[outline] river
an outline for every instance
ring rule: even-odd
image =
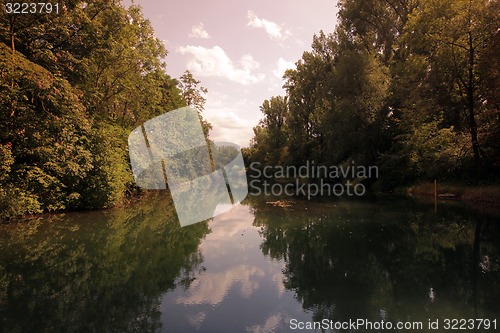
[[[439,323],[434,332],[444,331],[447,319],[489,319],[491,325],[500,325],[500,228],[498,217],[475,211],[457,202],[441,202],[434,211],[434,205],[407,198],[386,197],[352,200],[318,200],[287,199],[279,205],[269,204],[277,199],[251,196],[230,211],[211,220],[180,228],[170,198],[161,194],[155,197],[146,198],[128,207],[96,212],[48,215],[26,222],[0,225],[0,311],[2,332],[272,332],[309,331],[314,321],[329,325],[325,331],[372,331],[366,326],[337,330],[334,326],[356,321],[377,325],[386,324],[422,325],[421,332],[428,331],[430,323]],[[385,327],[384,331],[399,331],[394,327]]]

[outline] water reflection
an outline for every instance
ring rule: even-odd
[[[249,207],[239,205],[228,213],[215,217],[210,223],[210,232],[199,247],[204,259],[203,265],[206,269],[196,276],[195,280],[187,290],[178,288],[162,296],[162,320],[165,332],[189,332],[197,330],[204,332],[265,332],[286,331],[284,323],[291,318],[310,318],[309,314],[305,313],[295,299],[292,291],[286,292],[282,282],[284,263],[279,261],[271,261],[262,254],[259,248],[262,239],[259,233],[260,228],[252,225],[254,216]]]
[[[161,197],[156,200],[144,200],[130,208],[103,212],[49,217],[28,224],[0,226],[0,312],[3,332],[290,332],[290,319],[301,321],[329,319],[336,321],[361,318],[375,321],[426,320],[436,318],[493,318],[500,313],[500,228],[495,218],[473,212],[461,206],[441,206],[436,215],[432,205],[406,200],[391,200],[316,202],[290,200],[290,205],[269,205],[270,198],[248,198],[245,203],[209,221],[180,229],[171,200]]]
[[[188,288],[203,259],[198,249],[199,242],[209,231],[207,222],[180,229],[171,204],[164,197],[163,200],[147,200],[131,208],[91,214],[70,214],[24,224],[2,226],[0,230],[0,309],[3,331],[8,332],[158,332],[161,328],[159,295],[167,290],[180,286]]]
[[[419,320],[426,322],[430,318],[494,318],[499,312],[498,300],[500,295],[499,282],[499,227],[493,220],[459,208],[443,207],[437,215],[424,206],[407,201],[391,202],[365,202],[309,203],[297,202],[292,207],[279,210],[261,201],[252,202],[255,219],[254,225],[260,226],[263,239],[262,252],[271,258],[285,261],[284,286],[289,290],[294,290],[304,309],[312,310],[315,321],[325,318],[337,320],[364,318],[374,321],[383,319],[392,321]],[[490,263],[488,272],[483,269],[485,260],[490,261],[494,257],[495,269]],[[488,224],[488,230],[480,228]]]

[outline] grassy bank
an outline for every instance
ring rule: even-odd
[[[491,204],[500,203],[500,184],[475,186],[460,184],[455,184],[441,183],[437,182],[437,193],[440,198],[452,198],[466,201]],[[420,196],[434,196],[434,182],[425,182],[409,187],[406,191],[408,194]]]

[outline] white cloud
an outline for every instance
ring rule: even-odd
[[[207,48],[200,46],[193,46],[189,45],[187,46],[178,48],[177,51],[182,54],[189,54],[193,57],[187,62],[187,68],[196,75],[208,77],[212,76],[219,77],[224,77],[230,80],[244,85],[256,83],[264,79],[265,75],[260,73],[252,73],[259,67],[259,63],[255,61],[251,55],[244,55],[240,60],[240,68],[236,67],[221,47],[215,46],[211,48]]]
[[[242,94],[236,94],[229,91],[224,87],[222,91],[215,89],[210,89],[206,96],[207,100],[203,114],[203,118],[212,124],[213,128],[210,132],[210,138],[216,142],[232,142],[237,144],[241,147],[247,147],[253,135],[253,128],[259,123],[260,113],[256,112],[254,117],[249,117],[253,110],[259,110],[258,105],[251,102],[254,102],[248,99],[250,92],[246,92],[245,89],[236,89]]]
[[[307,44],[303,41],[299,39],[295,39],[295,44],[299,46],[300,48],[304,48],[306,45]]]
[[[207,272],[199,276],[191,285],[185,296],[179,296],[176,300],[176,304],[190,305],[205,304],[216,305],[221,302],[236,283],[240,283],[240,296],[248,299],[259,286],[259,281],[265,274],[263,270],[255,266],[241,264],[230,268],[222,272]]]
[[[260,325],[256,325],[249,327],[246,328],[247,332],[254,333],[262,333],[273,332],[277,330],[282,321],[282,316],[280,313],[276,313],[269,316],[264,323]]]
[[[263,28],[270,37],[275,39],[284,40],[290,36],[291,34],[289,30],[285,29],[281,26],[274,22],[264,19],[257,17],[253,11],[249,10],[247,14],[248,20],[249,20],[247,26],[259,28]]]
[[[206,119],[214,126],[210,134],[210,138],[216,142],[233,142],[237,144],[241,147],[245,147],[248,146],[250,141],[253,136],[253,127],[258,124],[258,119],[251,121],[243,118],[232,111],[235,109],[240,109],[236,104],[235,108],[224,108],[212,109],[206,108]]]
[[[240,59],[240,63],[243,69],[247,71],[251,71],[259,68],[260,64],[256,61],[253,58],[250,54],[246,54],[248,55],[243,55]]]
[[[204,28],[203,23],[200,22],[199,24],[192,27],[191,32],[189,35],[189,37],[198,38],[207,39],[211,38],[207,31]]]
[[[282,78],[284,74],[287,69],[293,69],[295,68],[295,64],[293,62],[287,61],[280,57],[276,63],[277,67],[272,72],[277,78],[282,79]]]
[[[203,322],[206,318],[207,316],[206,312],[198,312],[200,313],[187,315],[187,319],[189,323],[190,324],[196,328],[196,330],[199,330]]]

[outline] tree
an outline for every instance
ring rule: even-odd
[[[275,159],[266,158],[266,164],[270,161],[296,165],[304,164],[307,160],[319,163],[342,163],[352,158],[361,163],[374,163],[378,156],[378,151],[381,145],[386,116],[383,112],[388,92],[389,79],[387,69],[382,62],[365,50],[364,46],[354,43],[340,28],[336,33],[327,35],[322,32],[313,37],[312,51],[304,52],[302,57],[296,64],[296,69],[285,72],[287,96],[283,98],[273,98],[262,105],[261,110],[264,114],[264,118],[255,132],[259,149],[267,149]]]
[[[354,160],[359,163],[380,165],[391,187],[431,177],[456,177],[465,173],[476,174],[479,169],[485,176],[489,173],[494,174],[500,164],[500,100],[497,87],[500,80],[498,61],[500,8],[499,0],[367,0],[341,0],[339,4],[338,24],[334,33],[328,34],[321,32],[313,37],[312,50],[304,53],[296,64],[296,69],[287,71],[284,77],[289,116],[285,119],[286,144],[278,151],[284,164],[302,164],[307,160],[313,160],[317,163],[338,164]],[[247,153],[264,156],[259,150],[270,146],[275,137],[265,121],[255,131],[254,146]]]
[[[0,91],[3,97],[0,101],[0,112],[2,117],[0,139],[0,194],[1,218],[48,211],[110,207],[120,203],[133,187],[127,150],[127,135],[129,131],[145,121],[163,113],[187,105],[176,82],[166,73],[163,59],[167,53],[162,42],[156,38],[150,22],[143,17],[140,7],[133,5],[126,8],[117,0],[100,0],[89,2],[77,0],[64,0],[59,2],[60,12],[56,15],[7,15],[0,17]],[[205,127],[208,135],[209,123]]]
[[[326,35],[322,30],[318,35],[313,36],[312,51],[304,52],[301,59],[296,64],[296,70],[287,70],[284,76],[289,106],[289,116],[287,120],[287,126],[289,133],[294,136],[289,142],[288,151],[290,152],[288,160],[293,164],[300,164],[305,160],[324,161],[325,135],[324,118],[331,110],[333,106],[332,91],[334,65],[337,42],[333,35]]]
[[[403,34],[404,28],[408,20],[408,16],[414,9],[418,7],[420,0],[369,0],[365,1],[353,0],[341,0],[339,3],[339,12],[340,30],[344,31],[352,41],[362,46],[373,55],[380,57],[386,65],[404,56],[404,48],[394,48],[400,35]]]
[[[204,87],[198,85],[202,82],[195,79],[190,71],[186,70],[180,78],[178,84],[182,96],[186,104],[193,107],[197,110],[200,118],[205,136],[208,138],[209,131],[212,129],[212,125],[204,119],[201,113],[204,109],[204,107],[206,100],[204,94],[208,93],[208,89]]]
[[[447,92],[453,100],[457,101],[463,111],[470,136],[470,143],[475,164],[480,167],[484,156],[478,136],[482,124],[478,124],[478,119],[483,111],[485,102],[484,85],[484,73],[480,69],[478,65],[484,56],[484,52],[493,41],[498,32],[498,2],[485,0],[474,1],[470,0],[448,1],[427,0],[422,2],[420,7],[411,14],[407,29],[408,39],[413,46],[413,52],[422,53],[428,56],[430,69],[429,77],[436,77],[442,84],[451,83]]]
[[[283,147],[285,147],[287,142],[287,135],[285,125],[286,120],[288,116],[288,107],[287,98],[282,96],[271,97],[271,100],[265,100],[259,110],[264,114],[264,119],[260,122],[260,126],[266,129],[267,139],[264,146],[259,148],[266,150],[265,154],[267,155],[266,164],[277,165],[281,162],[282,155],[284,154]]]
[[[182,95],[187,105],[193,106],[195,108],[201,113],[204,109],[206,99],[203,95],[207,93],[208,89],[198,85],[202,82],[195,79],[190,71],[186,70],[180,78],[178,83]]]
[[[7,153],[2,180],[3,195],[0,196],[3,217],[27,213],[35,213],[44,210],[54,211],[72,206],[79,197],[78,186],[92,168],[93,159],[89,150],[88,137],[90,133],[91,123],[78,97],[78,93],[65,79],[55,76],[43,68],[31,62],[16,52],[14,59],[17,68],[13,70],[9,63],[12,58],[12,51],[4,44],[0,42],[0,90],[3,97],[0,103],[0,113],[3,120],[0,124],[0,144]]]

